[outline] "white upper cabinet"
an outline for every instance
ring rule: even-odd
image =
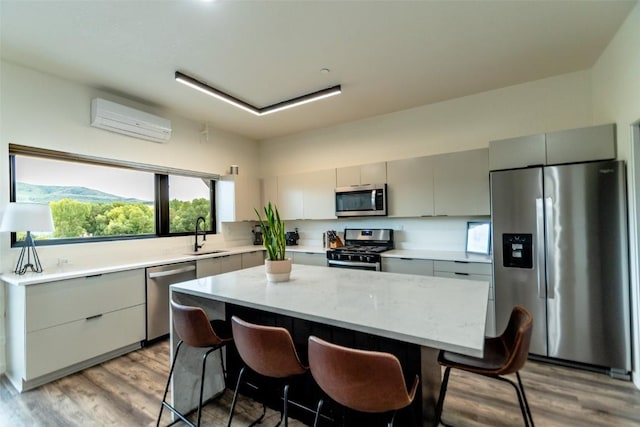
[[[277,179],[278,208],[282,219],[288,220],[305,219],[324,219],[335,218],[335,207],[334,194],[336,178],[335,169],[329,169],[305,173],[280,176]]]
[[[356,185],[373,184],[382,184],[387,183],[387,162],[380,162],[376,163],[348,167],[338,168],[336,170],[336,186],[340,187]]]
[[[277,177],[274,176],[261,179],[261,200],[262,206],[267,206],[270,201],[272,205],[278,205],[278,196]],[[257,209],[261,212],[262,212],[262,209]]]
[[[461,216],[466,215],[490,215],[489,163],[489,154],[488,149],[473,150],[433,156],[433,200],[435,215]]]
[[[303,219],[303,186],[299,174],[294,175],[278,176],[277,179],[277,206],[281,219],[290,220]]]
[[[391,161],[387,162],[388,212],[389,216],[402,217],[433,216],[434,212],[433,197],[433,157],[429,156]]]
[[[303,215],[305,219],[322,219],[335,218],[335,188],[336,176],[335,169],[330,169],[302,174],[303,184]]]
[[[615,123],[596,126],[566,130],[535,135],[493,141],[489,142],[489,154],[490,170],[496,170],[518,168],[536,165],[549,165],[589,161],[616,159],[616,146]]]
[[[218,182],[216,196],[218,209],[217,213],[220,221],[244,221],[255,220],[256,216],[254,209],[260,207],[261,200],[260,193],[260,181],[258,178],[242,174],[244,175],[224,176]]]

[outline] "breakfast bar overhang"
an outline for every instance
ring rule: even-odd
[[[256,267],[171,285],[171,296],[176,302],[203,307],[211,318],[228,318],[230,307],[240,307],[283,316],[406,343],[419,347],[419,357],[422,404],[421,416],[425,425],[430,425],[433,418],[441,379],[437,357],[438,351],[442,349],[477,357],[482,357],[489,288],[489,282],[463,280],[424,276],[298,265],[293,265],[290,282],[267,282],[263,266]],[[176,369],[173,385],[174,405],[185,410],[195,407],[195,387],[199,379],[200,358],[195,350],[184,357]],[[207,374],[206,394],[211,397],[224,390],[224,382],[219,367],[219,361],[211,361],[211,374]],[[172,329],[172,345],[174,349],[177,341]]]

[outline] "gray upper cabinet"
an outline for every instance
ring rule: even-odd
[[[489,144],[489,162],[490,170],[496,170],[516,168],[523,168],[528,166],[545,164],[546,160],[545,134],[535,135],[492,141]]]
[[[534,165],[548,165],[610,159],[616,159],[616,146],[615,123],[597,126],[553,132],[549,133],[494,141],[489,142],[489,156],[490,170],[521,168]]]
[[[597,126],[546,133],[547,164],[557,164],[597,160],[615,159],[616,155],[615,132],[615,124],[608,124]]]
[[[435,215],[459,216],[464,215],[490,215],[489,166],[489,156],[488,149],[473,150],[433,156],[433,200]]]
[[[373,184],[382,184],[387,182],[387,162],[380,162],[376,163],[340,168],[337,168],[336,173],[336,186],[341,187],[354,185]]]
[[[442,215],[456,216],[473,215],[490,215],[490,209],[488,152],[487,148],[461,152],[392,161],[387,162],[388,190],[388,201],[389,215],[397,217],[412,217]]]
[[[429,156],[391,161],[387,162],[388,192],[388,216],[403,217],[432,216],[434,212],[433,195],[433,156]]]

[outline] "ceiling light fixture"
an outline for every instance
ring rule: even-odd
[[[207,84],[180,72],[175,71],[175,80],[201,92],[228,103],[236,107],[258,116],[262,116],[305,104],[322,99],[340,94],[342,86],[338,85],[324,89],[287,100],[260,108],[252,105],[233,96],[212,87]]]

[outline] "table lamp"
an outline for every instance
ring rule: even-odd
[[[22,248],[14,273],[22,275],[26,273],[27,269],[39,273],[43,271],[39,258],[36,251],[34,241],[31,235],[31,231],[46,232],[52,232],[54,228],[51,211],[49,206],[45,204],[29,203],[10,203],[5,210],[0,227],[0,231],[9,231],[13,232],[26,231],[26,236]]]

